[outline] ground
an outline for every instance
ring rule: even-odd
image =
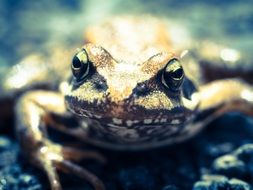
[[[232,113],[224,116],[211,124],[200,134],[188,142],[173,146],[153,150],[131,153],[133,152],[119,152],[97,149],[107,157],[108,163],[104,165],[91,161],[85,161],[81,163],[96,174],[105,182],[107,189],[112,190],[136,190],[134,189],[149,190],[155,189],[162,190],[182,190],[186,189],[201,190],[249,190],[253,181],[253,121],[245,116],[236,113]],[[13,189],[32,190],[47,189],[48,185],[45,174],[34,167],[27,162],[22,155],[17,142],[13,136],[12,132],[0,135],[0,189]],[[87,183],[73,176],[65,174],[61,174],[61,179],[64,189],[92,189]],[[94,149],[92,146],[88,148]]]

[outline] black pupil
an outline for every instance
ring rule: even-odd
[[[73,67],[77,69],[82,67],[82,64],[78,57],[75,56],[73,59],[73,60],[72,64],[73,62]]]
[[[72,72],[74,76],[77,80],[80,80],[84,78],[89,73],[87,72],[88,66],[88,61],[87,63],[85,59],[85,62],[80,58],[78,56],[74,56],[72,62]]]
[[[181,68],[180,68],[176,70],[171,73],[171,76],[175,79],[180,79],[182,77],[183,73],[183,69]]]

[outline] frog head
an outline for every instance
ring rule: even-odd
[[[68,85],[68,89],[65,94],[66,105],[71,112],[80,116],[88,118],[95,123],[91,129],[102,134],[112,141],[116,139],[121,142],[143,142],[157,138],[167,138],[176,133],[191,119],[198,106],[198,102],[194,96],[197,90],[192,82],[185,76],[183,68],[179,60],[173,54],[166,52],[158,53],[148,58],[143,62],[130,62],[122,60],[117,60],[112,57],[108,51],[101,47],[93,44],[86,44],[73,58],[71,67],[73,75]]]

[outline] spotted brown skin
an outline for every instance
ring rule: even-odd
[[[171,136],[177,134],[186,123],[193,119],[194,113],[198,106],[198,102],[192,102],[190,107],[185,106],[185,101],[191,102],[191,96],[196,90],[194,85],[184,76],[181,64],[171,53],[163,52],[154,55],[143,62],[133,62],[117,61],[104,49],[100,46],[92,44],[86,44],[74,58],[73,64],[76,65],[76,59],[83,51],[86,55],[84,59],[89,65],[89,71],[82,71],[86,76],[79,80],[79,76],[73,78],[65,95],[66,105],[71,112],[80,116],[89,118],[91,121],[97,123],[91,129],[90,135],[93,141],[95,140],[105,146],[113,146],[117,141],[117,147],[135,149],[156,146],[164,143]],[[178,70],[179,79],[174,81],[170,76],[175,75]],[[188,92],[187,96],[182,92],[188,89],[195,89]],[[82,70],[82,59],[80,59],[80,70]],[[145,67],[148,63],[149,67]]]
[[[201,42],[192,50],[186,51],[181,44],[176,43],[179,36],[170,35],[166,22],[150,17],[141,18],[131,17],[119,17],[89,28],[85,33],[86,43],[76,52],[59,49],[55,51],[49,50],[51,56],[33,55],[29,56],[12,68],[2,80],[1,92],[10,97],[21,94],[15,107],[16,121],[16,130],[22,150],[31,162],[45,171],[49,180],[51,189],[60,190],[61,186],[55,169],[76,175],[90,182],[96,190],[105,190],[103,183],[94,175],[72,161],[77,161],[87,158],[95,159],[101,162],[106,161],[100,154],[63,145],[53,142],[47,135],[46,126],[51,127],[68,135],[75,137],[77,141],[94,144],[98,146],[119,150],[140,150],[175,144],[191,138],[212,121],[223,114],[232,111],[238,111],[253,116],[253,89],[249,79],[253,72],[248,60],[243,59],[242,53],[236,50],[209,43]],[[54,116],[75,119],[79,126],[71,127],[56,120]],[[169,24],[170,28],[174,27]]]

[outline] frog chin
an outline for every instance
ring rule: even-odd
[[[142,149],[146,147],[154,146],[154,147],[162,145],[170,139],[174,138],[182,129],[186,125],[182,120],[176,119],[172,120],[170,123],[163,121],[155,119],[151,121],[150,119],[137,123],[137,120],[130,120],[122,121],[122,125],[115,124],[120,122],[114,118],[110,122],[102,120],[93,119],[89,119],[90,127],[86,128],[89,132],[89,137],[88,141],[92,143],[110,148],[115,148],[124,149],[124,147],[128,149]]]
[[[122,127],[131,128],[137,126],[146,126],[144,125],[150,126],[148,125],[157,126],[166,125],[173,126],[182,125],[188,121],[189,117],[185,117],[181,116],[171,118],[167,117],[156,118],[152,119],[153,118],[135,119],[125,119],[114,117],[110,118],[106,117],[105,118],[99,115],[97,115],[93,114],[92,117],[87,117],[90,118],[92,122],[93,121],[100,123],[100,125],[102,125],[112,127]]]

